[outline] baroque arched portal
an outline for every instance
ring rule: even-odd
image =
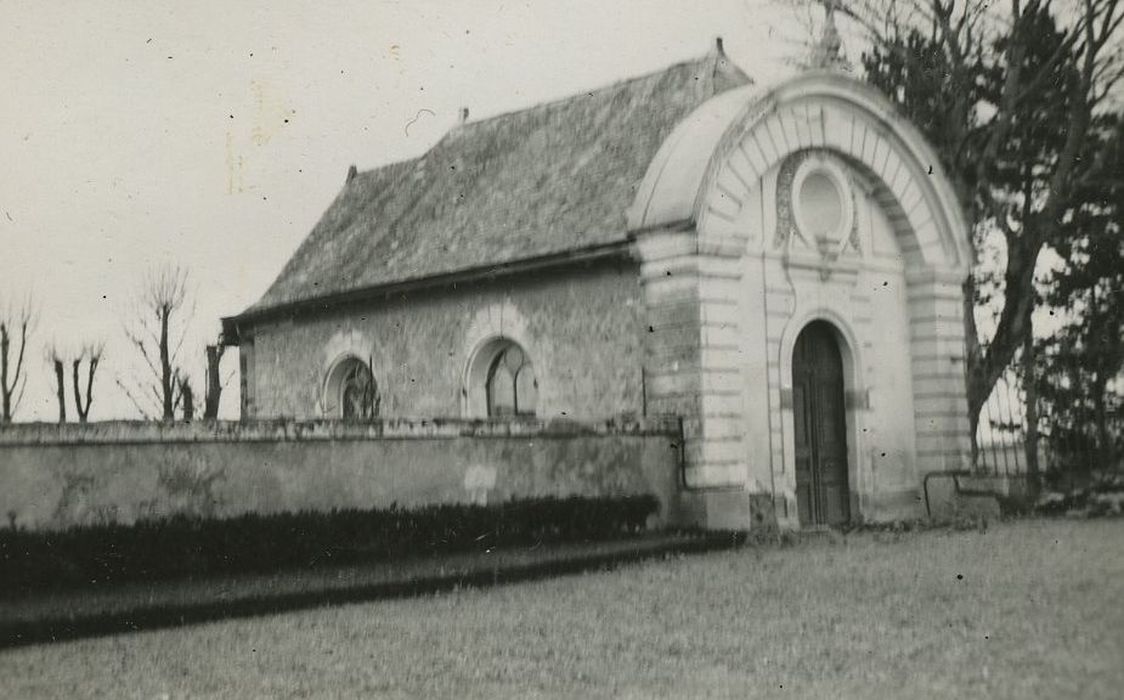
[[[895,517],[915,507],[920,476],[928,471],[961,466],[967,454],[966,407],[963,397],[962,285],[970,259],[967,225],[933,151],[876,91],[848,76],[828,71],[806,73],[769,91],[751,85],[728,92],[705,103],[672,132],[651,163],[628,214],[642,268],[648,310],[657,320],[689,301],[697,306],[697,355],[687,359],[672,339],[649,333],[648,374],[659,379],[649,405],[685,416],[687,438],[685,484],[698,492],[739,489],[767,496],[781,523],[836,522],[846,507],[820,518],[798,474],[803,445],[797,440],[799,390],[793,375],[793,351],[810,319],[831,318],[848,344],[842,389],[841,443],[846,451],[845,482],[858,517]],[[708,520],[743,517],[707,513]]]

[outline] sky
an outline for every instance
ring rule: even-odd
[[[169,261],[188,268],[195,311],[184,348],[197,392],[203,387],[203,346],[218,334],[220,317],[236,314],[259,298],[341,188],[350,164],[365,169],[422,154],[455,124],[463,106],[473,121],[594,88],[706,54],[720,35],[732,60],[761,84],[789,76],[807,33],[791,8],[776,0],[578,0],[566,1],[430,0],[347,2],[97,2],[0,0],[0,305],[30,294],[38,310],[38,325],[28,349],[29,384],[16,420],[53,420],[58,412],[44,347],[72,349],[91,341],[105,342],[90,419],[135,417],[136,412],[115,383],[143,372],[139,357],[124,338],[123,323],[135,313],[134,296],[146,270]],[[237,416],[237,380],[224,393],[222,416]],[[238,367],[230,352],[223,373]]]

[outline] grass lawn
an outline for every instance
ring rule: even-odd
[[[360,604],[0,652],[0,696],[5,697],[451,697],[911,697],[1124,698],[1124,519],[1107,521],[1038,520],[996,525],[986,532],[936,531],[898,536],[872,533],[814,539],[792,547],[755,547],[628,566],[615,571],[413,599]]]

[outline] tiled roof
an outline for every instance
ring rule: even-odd
[[[246,314],[366,289],[626,240],[626,212],[653,156],[675,125],[711,96],[751,81],[718,48],[703,58],[558,101],[456,127],[422,157],[358,173],[351,178],[262,298]]]

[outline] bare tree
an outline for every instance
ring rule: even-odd
[[[165,421],[173,421],[183,399],[186,373],[179,364],[179,357],[194,308],[188,308],[188,271],[178,266],[166,265],[148,270],[135,298],[135,316],[125,329],[125,335],[141,356],[150,376],[129,384],[118,378],[117,382],[144,417],[158,416]]]
[[[0,306],[0,424],[10,423],[21,401],[26,384],[26,369],[24,361],[28,340],[34,330],[36,318],[32,299],[29,294],[22,301],[4,306]]]
[[[62,351],[60,351],[57,343],[53,343],[46,349],[46,360],[53,368],[56,386],[56,394],[59,414],[58,419],[59,424],[65,423],[67,419],[65,393],[65,362]]]
[[[99,342],[85,345],[72,363],[73,392],[76,412],[81,423],[87,423],[92,399],[92,391],[95,375],[104,351],[104,344]],[[85,398],[80,381],[82,360],[86,360],[85,389]],[[62,396],[62,391],[60,385],[60,401]],[[60,371],[56,365],[56,375]]]

